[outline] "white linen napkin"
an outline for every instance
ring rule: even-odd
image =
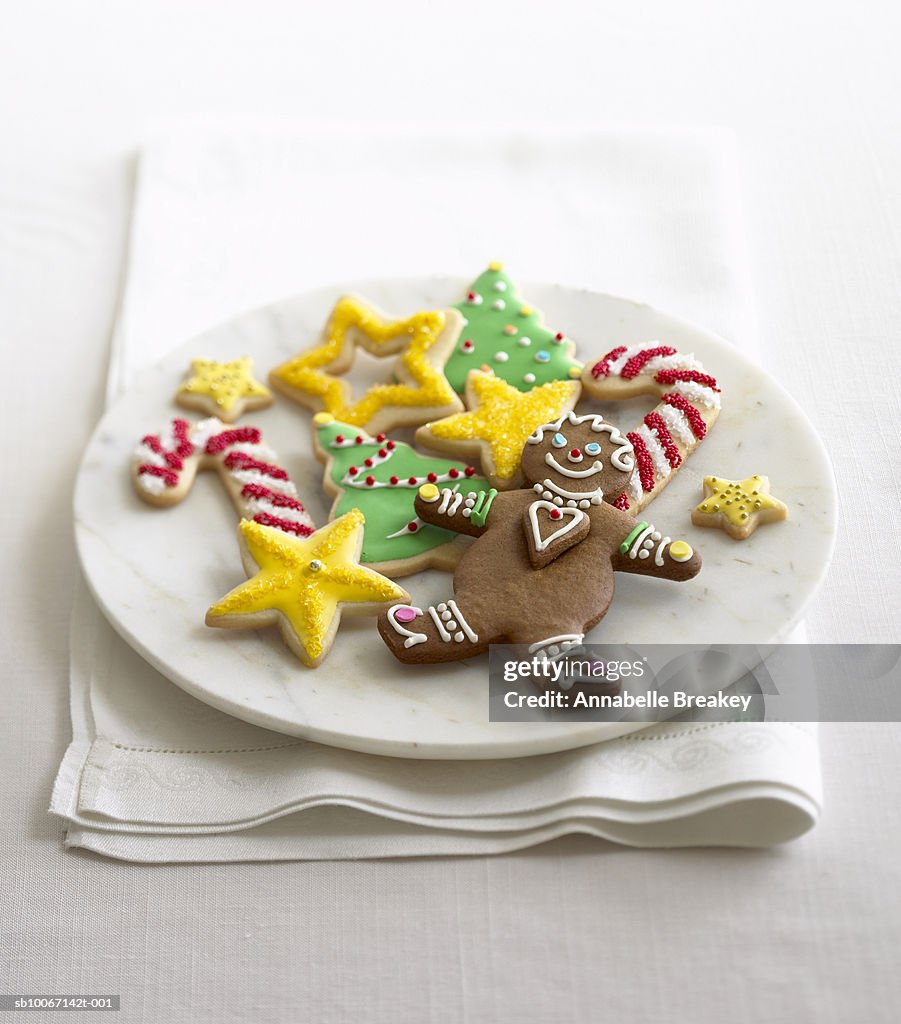
[[[754,342],[734,152],[728,135],[697,131],[443,132],[193,128],[148,146],[140,155],[126,286],[109,369],[109,398],[119,395],[133,375],[193,334],[244,309],[299,290],[361,276],[444,272],[475,276],[489,258],[504,258],[517,278],[553,279],[638,298],[706,325],[750,350]],[[72,742],[58,774],[50,809],[68,820],[67,845],[145,862],[347,858],[503,852],[576,831],[640,846],[767,845],[796,837],[816,823],[821,799],[816,731],[805,725],[740,723],[661,725],[610,742],[556,754],[489,762],[410,761],[343,751],[273,733],[233,719],[189,697],[149,666],[114,633],[83,589],[72,617]]]

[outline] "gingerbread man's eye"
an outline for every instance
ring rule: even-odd
[[[593,456],[600,454],[601,450],[600,444],[593,442],[589,442],[591,443],[586,444],[584,450],[586,454]]]
[[[554,447],[559,448],[564,448],[567,444],[567,440],[564,435],[558,432],[553,437],[551,442]]]

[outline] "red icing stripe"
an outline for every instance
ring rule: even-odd
[[[313,527],[277,517],[265,512],[261,512],[254,516],[254,521],[266,526],[274,528],[303,537],[310,536],[314,531]]]
[[[626,363],[620,373],[621,378],[628,380],[632,379],[640,373],[647,362],[656,357],[661,356],[669,356],[677,354],[677,350],[668,346],[661,346],[654,348],[645,350],[630,358]]]
[[[297,499],[287,495],[279,494],[259,484],[247,484],[242,488],[241,496],[247,498],[267,499],[274,507],[289,508],[301,512],[306,512],[303,504]]]
[[[664,369],[655,374],[655,381],[665,385],[671,385],[678,381],[694,382],[711,388],[716,391],[720,390],[714,377],[697,370]]]
[[[274,479],[287,480],[288,476],[285,470],[255,459],[243,452],[230,452],[223,461],[227,469],[254,469]]]
[[[162,478],[166,486],[171,487],[175,487],[178,482],[178,475],[170,469],[152,464],[141,464],[138,469],[138,475],[148,474]]]
[[[630,506],[629,503],[628,498],[625,491],[622,491],[613,503],[613,507],[617,508],[623,511],[628,511]]]
[[[210,438],[207,443],[205,449],[206,453],[212,455],[220,453],[226,448],[237,443],[247,443],[256,444],[260,442],[261,436],[259,429],[252,427],[243,427],[225,431]]]
[[[670,466],[676,469],[681,463],[682,457],[663,419],[657,411],[653,411],[644,418],[645,424],[656,433],[657,437],[660,442]]]
[[[687,419],[695,436],[700,440],[706,435],[706,425],[701,415],[696,408],[692,405],[681,394],[670,392],[661,397],[661,401],[673,406],[683,412]]]
[[[610,351],[600,360],[595,364],[591,371],[593,379],[597,379],[602,376],[609,376],[610,363],[614,361],[627,350],[626,346],[619,346]]]
[[[653,461],[641,436],[634,432],[630,432],[626,435],[633,446],[636,458],[641,486],[645,492],[651,491],[655,483]]]

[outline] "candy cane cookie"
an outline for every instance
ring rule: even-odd
[[[247,426],[233,428],[212,417],[193,426],[185,419],[177,418],[160,434],[146,435],[135,450],[132,463],[132,476],[137,495],[146,502],[162,508],[174,505],[185,499],[199,470],[213,469],[217,471],[241,517],[298,537],[306,537],[312,534],[315,527],[286,471],[278,465],[278,456],[265,445],[259,428]]]
[[[716,420],[721,407],[720,389],[717,381],[692,354],[685,354],[656,340],[628,346],[617,346],[593,364],[586,364],[581,378],[585,394],[601,401],[622,400],[648,394],[658,397],[660,402],[627,437],[634,447],[636,466],[625,489],[613,503],[635,515],[660,493],[687,457],[696,449]]]

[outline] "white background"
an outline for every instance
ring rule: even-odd
[[[124,1019],[184,1020],[224,1020],[230,1009],[263,1020],[666,1020],[892,1020],[901,995],[895,964],[901,908],[899,749],[896,727],[826,727],[823,746],[828,809],[816,831],[792,847],[761,854],[730,851],[636,852],[576,839],[493,860],[203,867],[143,868],[61,851],[58,824],[44,814],[53,775],[68,737],[66,633],[75,569],[68,510],[77,457],[99,414],[128,220],[128,150],[175,118],[240,116],[346,122],[512,125],[719,124],[737,131],[761,346],[772,372],[793,392],[830,443],[843,503],[836,565],[808,619],[812,640],[899,640],[897,377],[901,328],[901,123],[896,49],[901,18],[889,4],[653,3],[639,4],[530,4],[4,3],[0,49],[0,335],[7,376],[4,388],[6,495],[0,507],[4,702],[0,706],[2,820],[0,990],[123,992]]]

